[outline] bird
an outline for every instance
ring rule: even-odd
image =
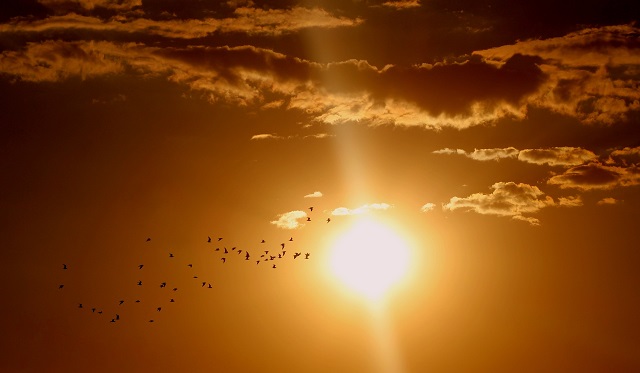
[[[117,322],[115,320],[115,319],[112,318],[110,322],[113,323]]]
[[[117,313],[115,319],[118,320],[120,319],[119,313],[118,315]]]
[[[272,267],[274,270],[276,267],[275,263]]]
[[[80,302],[78,308],[83,308],[83,304],[81,303]]]
[[[265,254],[268,254],[270,252],[267,250],[266,249]]]
[[[278,254],[278,258],[281,259],[282,258],[282,254]]]
[[[257,260],[256,263],[258,265],[260,261],[261,260]]]
[[[60,284],[58,288],[59,289],[63,289],[64,285],[65,284]]]
[[[193,278],[196,279],[199,277],[196,275],[194,275]]]
[[[284,249],[285,245],[285,243],[281,243],[281,248]]]
[[[237,253],[240,254],[242,253],[242,250],[238,250]]]
[[[209,235],[208,238],[207,242],[210,243],[211,243],[211,238]]]
[[[160,312],[162,308],[163,307],[158,307],[157,310],[157,312]]]
[[[171,253],[169,253],[169,257],[172,258],[175,256]]]
[[[290,237],[289,241],[293,241],[293,237]]]
[[[141,269],[145,266],[142,264],[141,264],[137,266],[139,267],[137,268]]]
[[[68,269],[66,264],[63,264],[63,270],[64,270]]]
[[[220,237],[216,240],[220,241],[224,238]]]
[[[202,282],[202,286],[203,288],[206,284],[206,282]]]
[[[124,302],[124,300],[120,300],[119,303],[119,305],[122,305]]]
[[[162,282],[160,286],[162,288],[166,286],[166,282]]]
[[[140,300],[136,300],[135,303],[140,303],[141,301]]]
[[[97,314],[101,314],[104,312],[101,310],[97,312],[99,313]]]
[[[297,252],[295,253],[294,254],[294,259],[295,259],[302,254]]]
[[[149,236],[146,240],[146,242],[150,242],[151,240],[151,239]]]
[[[212,286],[209,282],[208,287],[210,290],[212,287]]]
[[[308,216],[306,221],[309,222],[311,221],[311,218],[309,217]]]
[[[223,253],[228,254],[228,251],[225,246],[224,251],[225,252]]]
[[[282,256],[284,256],[286,254],[286,250],[282,252]]]
[[[186,265],[191,268],[194,266],[191,264]]]
[[[140,286],[142,285],[142,281],[140,281],[142,280],[138,281],[137,285]]]
[[[309,259],[310,253],[305,253],[305,259]]]
[[[232,247],[231,249],[232,251],[236,249],[236,247]]]
[[[95,313],[96,309],[97,308],[91,308],[92,313]]]
[[[179,289],[177,288],[173,288],[172,291],[176,291]]]
[[[328,223],[332,220],[330,218],[327,218],[326,222]]]
[[[248,252],[245,252],[245,258],[248,259],[249,259],[250,255]]]
[[[308,208],[310,209],[309,210],[312,212],[314,207],[312,206]]]
[[[225,261],[226,263],[226,258],[221,258],[221,259],[224,265]]]
[[[261,243],[265,243],[265,240],[263,239],[262,238]]]
[[[171,298],[170,301],[171,303],[175,302],[173,298]]]
[[[216,247],[215,251],[219,251],[221,249],[217,248]]]
[[[152,319],[148,321],[151,323],[152,323],[155,321]]]

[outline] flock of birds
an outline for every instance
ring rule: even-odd
[[[220,255],[219,259],[223,264],[235,257],[242,258],[243,261],[257,265],[264,262],[268,262],[272,269],[277,269],[277,261],[283,260],[286,257],[291,257],[295,260],[304,255],[304,260],[309,260],[311,255],[308,251],[307,253],[293,251],[293,254],[287,254],[287,244],[294,241],[294,237],[290,237],[287,242],[282,242],[276,250],[270,249],[262,250],[257,253],[252,254],[247,250],[238,248],[234,246],[229,249],[225,246],[220,247],[216,246],[214,251]],[[168,286],[167,281],[163,281],[151,286],[157,286],[161,289],[169,289],[171,295],[165,296],[169,303],[176,303],[176,298],[174,294],[177,294],[179,290],[177,286]],[[101,315],[107,313],[103,308],[96,306],[88,306],[82,302],[77,302],[77,308],[83,310],[89,310],[92,314]],[[143,302],[141,299],[135,298],[133,300],[117,299],[109,303],[112,307],[126,309],[123,305],[131,303],[138,304]],[[211,281],[203,281],[195,272],[191,272],[191,276],[201,288],[209,289],[213,288]],[[121,319],[120,310],[111,312],[111,317],[105,318],[111,323],[118,323]],[[209,235],[206,240],[207,244],[221,243],[224,237],[217,237],[214,239]],[[152,309],[154,314],[160,313],[163,309],[163,305],[155,304]],[[136,268],[141,274],[149,267],[142,263],[138,263]],[[141,288],[148,286],[146,280],[137,280],[135,286]],[[61,267],[64,272],[74,270],[64,262]],[[174,260],[176,257],[173,252],[167,252],[167,256],[169,260]],[[58,290],[62,291],[66,288],[64,283],[58,284]],[[193,271],[194,263],[188,263],[186,266]],[[155,317],[147,319],[149,323],[155,323]],[[263,238],[259,243],[266,246],[266,242]],[[147,237],[145,242],[150,243],[152,237]],[[311,222],[311,217],[307,217],[306,221]],[[327,218],[326,223],[332,222],[330,218]],[[309,207],[309,211],[313,212],[313,207]]]

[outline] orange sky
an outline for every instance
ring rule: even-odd
[[[15,372],[566,372],[640,371],[640,314],[637,238],[640,198],[640,54],[635,1],[585,2],[579,10],[552,0],[518,5],[497,1],[353,0],[178,2],[135,0],[28,0],[0,5],[0,174],[0,239],[4,260],[0,371]],[[406,276],[375,305],[331,274],[332,245],[365,219],[373,219],[393,231],[409,246],[410,262]],[[383,253],[364,246],[391,266],[400,247],[383,248]]]

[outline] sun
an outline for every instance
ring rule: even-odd
[[[400,236],[387,226],[371,219],[362,219],[355,223],[350,229],[337,239],[332,246],[329,261],[331,271],[336,278],[357,293],[375,301],[381,299],[395,283],[399,281],[407,274],[410,261],[410,250],[408,246]]]

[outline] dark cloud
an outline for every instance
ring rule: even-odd
[[[640,167],[636,166],[625,167],[604,165],[598,162],[591,163],[577,166],[569,169],[562,174],[551,177],[547,183],[560,186],[562,188],[585,190],[604,189],[611,189],[619,187],[640,185]]]

